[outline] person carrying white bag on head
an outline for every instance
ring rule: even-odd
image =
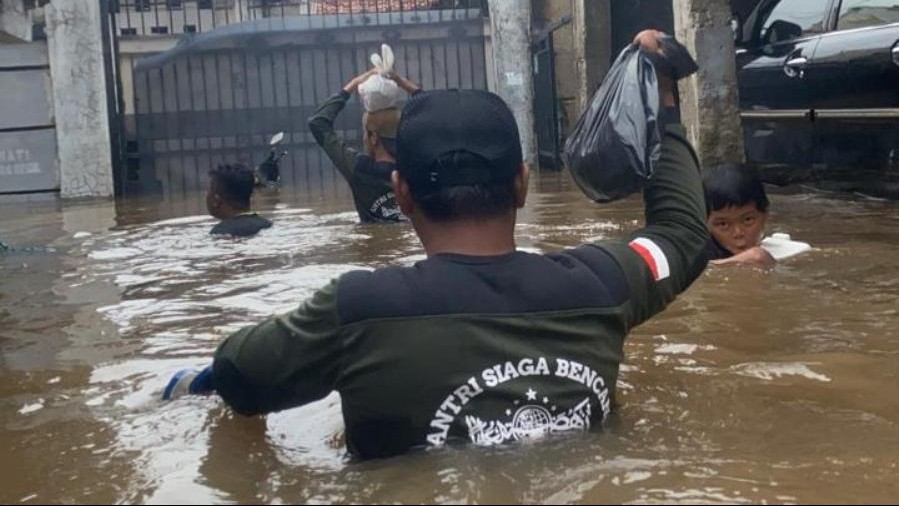
[[[405,94],[414,95],[421,91],[417,85],[393,72],[394,54],[386,44],[381,47],[383,55],[372,55],[373,69],[353,79],[340,91],[325,101],[308,122],[312,134],[350,186],[361,223],[392,223],[404,220],[393,191],[391,177],[396,168],[396,138],[401,112],[398,106]],[[334,128],[334,122],[356,90],[360,93],[365,112],[362,119],[364,134],[364,152],[360,153],[337,135]]]

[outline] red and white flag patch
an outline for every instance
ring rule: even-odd
[[[661,248],[652,240],[645,238],[638,238],[630,243],[630,247],[643,258],[650,269],[656,282],[664,280],[670,277],[671,273],[669,261]]]

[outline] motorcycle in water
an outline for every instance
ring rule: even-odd
[[[271,149],[267,158],[254,171],[256,186],[263,188],[278,188],[281,182],[280,165],[280,161],[288,154],[288,150],[279,151],[278,146],[285,140],[285,135],[282,131],[273,136],[270,142]]]

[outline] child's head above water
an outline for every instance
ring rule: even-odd
[[[756,170],[736,165],[723,165],[708,170],[704,178],[707,203],[709,214],[708,225],[713,238],[723,247],[733,254],[738,254],[761,244],[768,215],[769,201],[760,177]]]

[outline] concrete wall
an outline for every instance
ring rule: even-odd
[[[496,72],[496,92],[507,102],[514,113],[519,126],[524,154],[526,162],[533,166],[537,166],[537,149],[535,123],[533,111],[534,94],[533,79],[533,64],[531,54],[531,7],[529,1],[513,2],[506,0],[489,0],[492,29],[493,58]]]
[[[709,166],[725,163],[742,163],[745,157],[742,127],[740,121],[739,100],[735,66],[733,34],[730,24],[731,6],[727,0],[679,0],[674,4],[676,33],[678,39],[684,43],[700,64],[700,72],[680,83],[683,121],[704,165]]]
[[[0,36],[6,35],[7,40],[31,41],[33,24],[32,17],[32,13],[26,10],[23,5],[23,0],[0,0]]]
[[[45,43],[18,43],[14,44],[0,44],[0,102],[0,177],[0,193],[51,191],[59,188],[59,180],[52,93],[47,47]]]
[[[106,81],[105,76],[100,5],[96,0],[55,0],[47,6],[47,31],[53,87],[60,165],[61,194],[65,198],[94,196],[99,197],[112,196],[114,191]]]
[[[46,43],[38,43],[0,45],[0,88],[0,129],[9,130],[53,126],[54,120],[52,94],[47,47]]]

